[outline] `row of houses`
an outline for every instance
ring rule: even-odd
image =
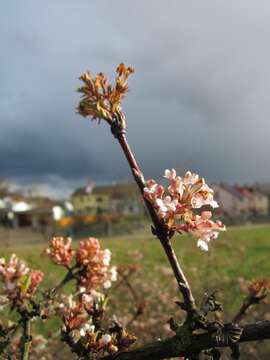
[[[87,185],[76,189],[68,200],[60,201],[55,201],[45,197],[39,196],[23,196],[22,194],[6,191],[0,192],[0,224],[10,226],[14,228],[21,227],[29,227],[38,230],[57,224],[64,226],[68,226],[78,222],[87,224],[99,221],[109,221],[123,215],[132,216],[143,216],[145,212],[142,199],[136,185],[132,183],[124,183],[102,186],[95,186],[90,181]],[[237,219],[260,216],[267,216],[269,213],[269,197],[256,187],[222,184],[215,184],[211,186],[215,192],[215,197],[220,206],[215,212],[219,214]]]
[[[140,194],[137,189],[136,184],[126,183],[95,187],[93,183],[88,183],[87,185],[76,190],[73,194],[70,200],[74,207],[74,212],[79,213],[102,214],[106,213],[131,215],[144,213],[144,209]],[[269,196],[258,190],[258,187],[235,185],[221,183],[211,185],[215,193],[215,199],[219,202],[220,206],[217,212],[226,216],[236,217],[265,216],[269,215]]]
[[[131,215],[144,213],[144,209],[140,194],[137,189],[136,184],[126,183],[95,187],[93,183],[88,183],[85,187],[81,187],[74,192],[70,200],[74,207],[75,213],[105,214],[103,213],[124,214]],[[256,187],[236,185],[232,185],[220,183],[211,186],[215,192],[215,197],[220,205],[218,212],[228,216],[238,217],[243,216],[266,216],[269,212],[269,197]]]
[[[11,193],[6,196],[0,199],[0,218],[2,223],[10,226],[14,228],[21,227],[31,227],[37,229],[46,225],[51,221],[52,215],[51,217],[53,204],[50,199],[42,199],[31,199],[27,198],[20,194],[15,193]]]
[[[220,207],[218,211],[226,216],[233,217],[240,217],[244,216],[246,217],[267,216],[269,213],[269,199],[267,195],[262,193],[263,192],[258,191],[256,187],[252,187],[236,185],[220,184],[211,185],[215,193],[215,197],[220,205]]]
[[[27,196],[17,193],[8,191],[8,190],[0,192],[0,224],[13,228],[24,227],[30,227],[37,230],[42,230],[56,224],[63,227],[67,227],[76,223],[87,224],[99,221],[110,221],[122,215],[135,215],[144,214],[144,209],[140,195],[135,185],[129,183],[95,187],[93,183],[88,183],[86,186],[76,189],[68,200],[60,201],[55,201],[46,197],[38,196]]]
[[[0,225],[2,225],[13,228],[17,228],[28,227],[37,230],[43,230],[51,226],[57,221],[67,214],[71,214],[74,210],[72,205],[70,202],[66,201],[61,202],[52,200],[46,197],[40,196],[25,196],[21,194],[12,192],[8,192],[0,197]]]

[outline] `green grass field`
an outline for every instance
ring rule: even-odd
[[[173,239],[173,245],[192,287],[195,294],[201,295],[204,290],[218,290],[219,296],[223,299],[226,311],[230,312],[235,310],[241,301],[239,297],[239,278],[252,279],[259,277],[270,277],[270,263],[269,259],[270,249],[270,226],[266,225],[259,226],[235,227],[221,234],[219,238],[211,243],[209,252],[205,253],[196,248],[196,242],[192,237],[176,235]],[[113,263],[120,264],[141,263],[142,269],[143,281],[158,281],[161,286],[171,281],[170,270],[165,271],[168,266],[166,258],[158,241],[151,234],[146,234],[137,236],[123,236],[116,238],[101,239],[103,246],[110,249],[113,254]],[[40,245],[23,245],[12,247],[0,248],[0,256],[7,256],[13,252],[27,261],[30,266],[44,270],[46,274],[45,285],[50,285],[60,278],[63,273],[61,268],[50,263],[47,258],[39,256],[45,246]]]
[[[201,301],[204,291],[217,291],[217,297],[222,302],[224,309],[224,318],[228,321],[238,309],[245,295],[240,287],[241,279],[250,280],[261,277],[270,277],[270,225],[255,226],[251,226],[230,228],[211,244],[209,253],[204,253],[198,249],[194,238],[187,236],[175,236],[172,242],[192,288],[195,297]],[[169,266],[158,240],[153,237],[150,232],[138,235],[101,239],[103,248],[108,248],[113,252],[113,264],[139,264],[141,269],[130,279],[136,291],[139,301],[146,301],[148,305],[145,315],[131,325],[130,331],[139,337],[138,344],[171,334],[166,327],[167,320],[172,316],[180,320],[183,314],[177,308],[174,301],[180,297]],[[53,264],[46,257],[40,256],[47,243],[32,245],[0,246],[0,257],[7,256],[14,252],[34,268],[42,269],[46,275],[43,285],[46,287],[54,285],[60,280],[64,273],[61,267]],[[110,291],[109,312],[110,318],[113,314],[122,321],[130,319],[134,310],[134,302],[125,286],[117,286]],[[59,318],[54,318],[45,323],[38,321],[35,326],[36,331],[45,335],[58,329],[60,322]],[[265,316],[270,316],[269,301],[256,307],[248,317],[248,321],[261,320]],[[269,350],[267,344],[259,349],[267,354]],[[71,285],[66,291],[72,290]]]

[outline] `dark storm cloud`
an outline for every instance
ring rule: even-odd
[[[104,125],[99,126],[79,117],[74,111],[79,96],[74,91],[79,84],[77,78],[84,69],[107,72],[112,79],[114,68],[121,60],[135,66],[136,72],[130,82],[131,91],[123,105],[129,122],[129,138],[141,163],[147,169],[146,176],[159,176],[164,168],[173,166],[180,170],[191,169],[201,173],[211,180],[242,181],[266,180],[270,179],[270,168],[268,160],[269,142],[270,44],[268,40],[270,31],[270,4],[266,0],[256,3],[250,0],[188,1],[173,0],[166,2],[159,0],[129,2],[117,0],[112,2],[59,0],[46,2],[46,7],[42,2],[31,0],[22,2],[18,0],[4,4],[0,16],[1,23],[0,112],[1,129],[0,136],[0,167],[2,176],[11,176],[17,179],[50,179],[55,176],[73,181],[91,177],[99,181],[127,178],[129,174],[122,155],[116,143],[112,142],[108,128]]]

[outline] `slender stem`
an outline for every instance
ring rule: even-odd
[[[233,317],[232,321],[233,323],[237,323],[245,316],[247,311],[254,303],[250,297],[249,297],[247,298],[246,298],[236,315]]]
[[[195,301],[192,294],[190,287],[186,278],[182,270],[178,260],[170,242],[169,237],[168,231],[158,216],[154,208],[150,202],[144,197],[143,198],[146,206],[155,228],[154,230],[156,235],[159,239],[161,243],[169,261],[171,266],[178,285],[181,292],[183,296],[186,309],[189,314],[193,313],[196,308]],[[138,165],[135,158],[134,154],[131,149],[126,138],[125,134],[120,133],[117,138],[129,164],[135,180],[143,196],[143,192],[145,185],[143,174]]]
[[[61,288],[65,286],[65,284],[72,280],[75,276],[74,272],[73,272],[76,266],[75,264],[72,268],[68,269],[68,271],[65,276],[54,288],[50,290],[50,296],[54,296]]]
[[[235,360],[239,360],[240,358],[240,349],[239,344],[236,344],[231,347],[232,352],[231,354],[231,358]]]
[[[119,275],[122,277],[123,281],[129,290],[131,295],[132,295],[133,298],[136,305],[140,304],[139,303],[138,297],[135,290],[130,282],[128,278],[128,276],[123,275]]]
[[[21,360],[27,360],[29,359],[31,343],[31,324],[30,319],[25,319],[22,324],[23,329],[23,333],[21,339]]]
[[[135,306],[134,313],[131,319],[127,322],[126,326],[127,328],[143,313],[141,310],[141,305],[142,305],[139,301],[137,294],[132,284],[129,280],[129,277],[123,274],[124,275],[119,275],[122,277],[123,281],[128,289],[134,301]]]

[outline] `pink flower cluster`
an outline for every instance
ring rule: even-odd
[[[28,296],[32,296],[36,291],[39,285],[42,281],[44,277],[44,273],[42,271],[38,270],[32,270],[30,274],[30,284],[27,290],[27,292]]]
[[[72,239],[70,238],[57,237],[53,237],[50,242],[50,248],[46,249],[45,253],[50,256],[54,263],[59,264],[57,265],[69,266],[73,258],[74,252],[71,247]]]
[[[102,250],[98,239],[91,237],[88,239],[80,242],[79,247],[76,255],[77,263],[81,266],[85,267],[85,271],[84,271],[80,281],[86,292],[90,290],[95,289],[100,286],[107,288],[111,287],[111,282],[117,280],[117,273],[115,267],[110,267],[111,253],[108,249]]]
[[[219,221],[214,222],[211,218],[212,214],[211,211],[202,211],[201,215],[195,215],[193,211],[207,205],[213,208],[219,207],[217,203],[214,199],[214,192],[205,182],[205,180],[198,175],[189,171],[183,177],[177,176],[175,169],[170,170],[166,169],[164,176],[169,182],[167,193],[165,191],[164,187],[153,180],[148,180],[144,189],[144,196],[155,208],[160,218],[171,228],[179,232],[188,232],[195,236],[198,240],[197,244],[202,250],[207,251],[209,241],[217,238],[219,231],[225,230],[225,226]]]
[[[7,295],[9,299],[15,299],[30,298],[34,294],[38,287],[45,274],[38,270],[31,270],[14,254],[12,254],[8,262],[3,258],[0,259],[0,278],[4,285],[4,290]]]
[[[117,277],[117,273],[116,268],[110,266],[111,257],[111,253],[108,249],[102,250],[98,239],[91,237],[88,239],[80,241],[78,250],[74,251],[71,246],[72,238],[54,237],[50,243],[50,248],[45,250],[45,254],[49,255],[54,263],[68,267],[73,259],[76,259],[75,267],[80,268],[80,277],[78,283],[78,287],[83,288],[86,293],[101,286],[105,288],[109,288],[112,281],[116,281]]]

